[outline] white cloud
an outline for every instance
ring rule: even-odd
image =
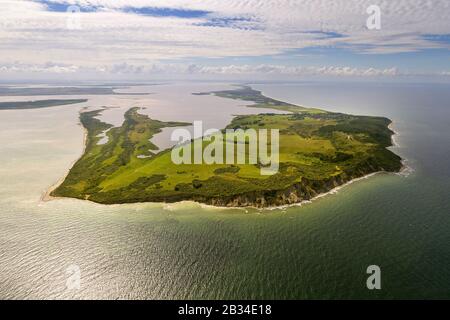
[[[398,74],[397,68],[383,69],[368,68],[366,69],[347,67],[330,66],[314,67],[298,67],[278,65],[266,65],[264,64],[255,66],[249,65],[232,65],[216,67],[198,67],[195,69],[197,73],[213,74],[242,75],[243,74],[251,75],[256,74],[269,74],[295,76],[344,76],[361,77],[384,76],[394,76]]]
[[[52,73],[56,74],[69,73],[75,73],[79,71],[80,67],[73,65],[59,65],[52,63],[47,63],[43,65],[32,65],[20,63],[14,63],[12,64],[8,64],[0,65],[0,73]]]
[[[56,0],[52,2],[100,7],[104,9],[97,12],[85,12],[80,14],[82,30],[67,30],[68,13],[60,12],[49,12],[43,4],[26,0],[0,0],[1,15],[0,20],[0,63],[11,64],[17,61],[30,65],[42,65],[51,60],[57,65],[75,65],[79,68],[101,68],[114,72],[114,67],[138,66],[165,60],[190,59],[200,57],[218,58],[225,57],[275,55],[295,49],[317,46],[343,47],[361,53],[381,54],[414,51],[432,48],[449,48],[448,43],[427,40],[422,35],[431,34],[443,35],[450,34],[450,2],[446,0],[398,0],[394,1],[366,0],[207,0]],[[189,18],[143,16],[117,11],[127,7],[151,7],[209,11],[213,13],[205,17]],[[367,6],[378,3],[382,10],[382,29],[378,31],[367,30],[365,26]],[[207,23],[213,18],[225,18],[246,16],[247,20],[234,22],[233,27],[219,27]],[[354,73],[356,69],[349,68],[344,70],[328,67],[322,71],[331,74]],[[247,66],[234,66],[229,72],[239,69],[243,71]],[[299,72],[286,67],[285,71],[275,70],[279,72]],[[374,69],[367,70],[369,74],[381,72]],[[267,66],[267,72],[275,72]]]
[[[237,76],[287,76],[291,78],[312,76],[327,77],[386,77],[403,76],[426,75],[450,75],[450,72],[445,72],[425,74],[417,74],[400,72],[396,67],[383,69],[371,68],[357,68],[345,66],[291,66],[267,64],[253,65],[239,65],[209,66],[197,64],[171,63],[131,64],[125,63],[87,67],[88,66],[62,65],[57,65],[52,63],[48,63],[41,65],[34,65],[18,63],[12,64],[0,65],[0,73],[34,73],[57,74],[69,73],[76,74],[85,74],[99,73],[112,75],[145,76],[152,77],[164,75],[185,75],[226,76],[230,77]]]

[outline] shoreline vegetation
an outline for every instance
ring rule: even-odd
[[[235,129],[260,128],[280,128],[280,171],[273,176],[260,176],[258,165],[176,165],[170,162],[170,148],[161,152],[148,140],[165,127],[185,126],[189,124],[176,122],[162,122],[138,113],[139,108],[131,108],[125,114],[125,123],[120,127],[114,127],[95,118],[104,110],[98,110],[80,113],[80,121],[86,131],[85,150],[61,182],[46,193],[45,198],[75,198],[103,204],[137,203],[150,202],[170,203],[192,201],[215,207],[238,207],[269,208],[296,205],[310,201],[354,181],[379,172],[398,172],[403,168],[402,159],[387,148],[393,145],[392,140],[393,131],[389,127],[391,120],[381,117],[356,116],[302,107],[265,97],[261,92],[246,86],[231,90],[196,94],[201,95],[210,94],[225,98],[237,99],[254,103],[248,107],[282,110],[289,113],[283,114],[267,113],[235,117],[227,127]],[[98,145],[99,135],[107,130],[108,143]]]

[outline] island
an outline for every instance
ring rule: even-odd
[[[148,95],[151,93],[121,93],[115,91],[121,89],[125,89],[129,86],[89,86],[67,87],[18,87],[0,86],[0,96],[51,96],[53,95],[60,96],[87,95]]]
[[[87,99],[51,99],[49,100],[26,101],[8,102],[0,102],[0,110],[16,110],[35,109],[60,106],[75,104],[87,102]]]
[[[392,144],[391,137],[395,133],[388,128],[392,120],[382,117],[351,115],[304,107],[269,98],[248,86],[242,86],[232,90],[201,93],[196,95],[211,95],[248,102],[249,107],[267,109],[267,113],[235,116],[226,129],[279,128],[279,171],[271,175],[260,175],[260,164],[174,164],[171,158],[171,149],[159,150],[149,139],[166,127],[186,126],[190,124],[175,122],[162,122],[139,113],[139,108],[131,108],[125,114],[125,121],[121,127],[114,127],[97,119],[103,109],[80,113],[80,122],[86,130],[86,144],[84,153],[69,171],[63,182],[51,191],[52,197],[67,197],[88,200],[103,204],[114,204],[144,202],[160,202],[171,203],[187,200],[222,207],[251,207],[262,208],[294,204],[314,198],[354,179],[378,172],[398,172],[402,167],[401,158],[388,149]],[[102,133],[108,137],[107,143],[99,144]],[[283,113],[273,113],[269,110],[279,110]]]

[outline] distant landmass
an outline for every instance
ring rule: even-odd
[[[8,87],[0,87],[0,96],[38,96],[61,95],[146,95],[150,93],[117,93],[113,90],[118,89],[118,87],[100,87],[96,86],[92,87],[46,87]]]
[[[87,102],[87,99],[65,99],[61,100],[55,99],[53,100],[45,100],[31,101],[9,102],[0,102],[0,110],[11,110],[32,109],[43,108],[59,106],[74,104]]]
[[[252,102],[248,107],[282,110],[287,114],[272,113],[236,116],[226,128],[239,129],[275,128],[280,130],[280,160],[278,173],[268,176],[260,175],[260,164],[240,164],[232,165],[220,164],[204,165],[174,164],[171,160],[171,149],[156,153],[157,148],[149,140],[164,127],[187,125],[183,123],[157,121],[137,112],[140,108],[131,108],[125,114],[125,121],[121,127],[114,127],[96,118],[102,110],[81,113],[80,120],[87,132],[85,152],[68,173],[64,181],[51,192],[51,196],[84,199],[105,204],[144,202],[174,202],[190,200],[216,206],[239,207],[266,207],[292,204],[307,200],[357,178],[380,171],[397,172],[402,168],[401,158],[389,150],[393,133],[388,127],[392,120],[382,117],[358,116],[302,107],[266,97],[261,92],[248,87],[242,87],[232,90],[196,94],[211,94],[221,97]],[[106,131],[107,143],[99,145],[100,135]]]

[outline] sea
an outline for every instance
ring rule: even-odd
[[[404,158],[405,169],[399,174],[380,173],[358,181],[308,203],[269,210],[213,208],[194,203],[103,205],[72,199],[43,200],[45,193],[64,176],[83,151],[84,135],[78,116],[82,108],[109,107],[102,115],[103,120],[119,126],[123,120],[123,111],[134,106],[145,108],[140,111],[160,120],[187,121],[204,119],[211,126],[219,129],[227,124],[235,114],[254,114],[257,109],[245,107],[246,102],[210,96],[196,96],[191,93],[231,88],[233,84],[174,83],[126,88],[122,92],[146,93],[143,95],[87,95],[88,103],[29,110],[0,110],[0,299],[420,299],[450,298],[450,84],[301,82],[250,84],[267,96],[304,106],[360,115],[386,116],[393,121],[391,128],[396,132],[391,150]],[[381,289],[368,289],[369,266],[379,266]],[[61,98],[72,99],[81,96],[19,97],[0,97],[0,102]],[[171,146],[167,130],[156,137],[155,143],[163,149]]]

